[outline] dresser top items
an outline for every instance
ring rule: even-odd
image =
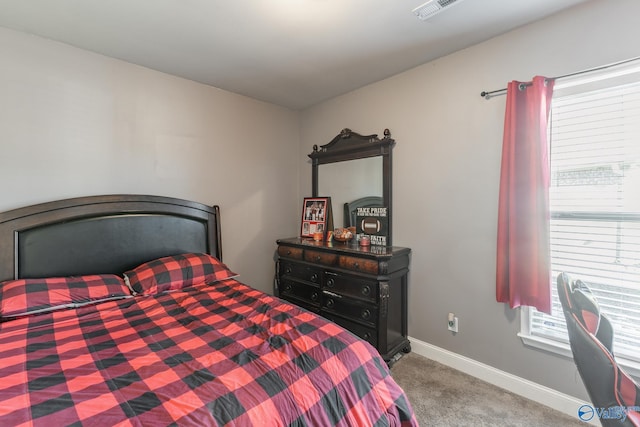
[[[355,240],[347,243],[328,241],[316,241],[308,238],[296,237],[276,240],[279,246],[291,246],[303,249],[307,249],[338,253],[363,257],[382,258],[407,254],[411,252],[409,248],[390,246],[359,246]]]

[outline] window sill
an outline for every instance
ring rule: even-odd
[[[534,348],[540,349],[566,357],[573,360],[573,355],[570,346],[561,342],[545,338],[525,334],[521,332],[517,334],[521,339],[525,345]],[[637,381],[640,381],[640,363],[622,358],[616,357],[616,360],[623,369]]]

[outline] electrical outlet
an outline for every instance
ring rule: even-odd
[[[453,313],[449,313],[447,326],[449,331],[456,333],[458,332],[458,317],[456,317]]]

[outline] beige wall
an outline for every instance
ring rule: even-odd
[[[394,244],[413,248],[410,288],[409,333],[412,337],[574,396],[587,398],[572,360],[525,347],[516,335],[519,330],[519,313],[495,302],[495,249],[499,171],[505,97],[484,100],[479,94],[483,91],[504,88],[509,80],[529,80],[536,74],[555,76],[638,56],[640,2],[633,0],[600,1],[588,3],[556,16],[528,26],[329,101],[303,112],[301,123],[301,162],[307,166],[302,170],[302,197],[310,183],[310,166],[306,155],[314,144],[324,144],[346,126],[360,133],[381,133],[388,127],[397,143],[394,153]],[[447,314],[450,310],[460,317],[460,331],[455,337],[446,330]]]
[[[298,113],[217,89],[18,32],[0,28],[0,211],[68,197],[118,193],[154,194],[188,199],[221,206],[224,259],[246,282],[266,291],[272,290],[274,239],[293,234],[291,224],[298,221],[298,190],[299,148]]]

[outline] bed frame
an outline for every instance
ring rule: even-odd
[[[146,195],[107,195],[75,198],[39,204],[0,213],[0,281],[12,279],[113,273],[120,274],[142,263],[159,257],[189,252],[208,253],[222,260],[219,207],[175,198]]]

